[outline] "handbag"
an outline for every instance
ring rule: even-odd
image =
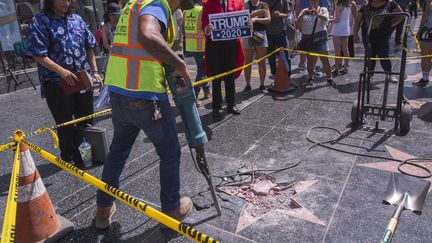
[[[314,34],[313,39],[314,44],[316,42],[318,42],[322,40],[327,40],[328,38],[328,34],[326,30],[321,30],[323,31],[320,31]]]
[[[314,33],[313,38],[313,43],[318,42],[322,40],[326,40],[328,39],[328,35],[327,30],[324,30]],[[316,17],[316,22],[318,21],[318,17]],[[318,8],[318,10],[319,12],[321,8]]]
[[[432,28],[429,28],[425,26],[423,26],[417,34],[417,36],[418,40],[423,41],[431,42],[432,40]]]
[[[252,40],[254,44],[258,45],[262,44],[265,40],[266,37],[265,34],[261,33],[257,31],[253,31],[252,36],[253,37],[250,37]]]

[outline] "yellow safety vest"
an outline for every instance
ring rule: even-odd
[[[155,0],[134,0],[127,3],[123,9],[118,22],[114,36],[112,47],[105,77],[105,85],[113,86],[130,91],[144,91],[158,93],[166,93],[165,71],[161,63],[146,51],[138,41],[138,29],[139,13],[142,8]],[[168,24],[167,43],[171,46],[174,40],[175,33],[171,11],[169,6],[167,0],[160,0],[160,1],[168,19]]]
[[[202,30],[202,6],[196,5],[193,9],[185,11],[184,16],[185,21],[184,22],[185,35],[186,51],[191,52],[204,52],[205,48],[205,36]]]

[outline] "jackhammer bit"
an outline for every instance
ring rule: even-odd
[[[216,209],[219,216],[221,215],[221,210],[212,180],[204,150],[204,144],[208,142],[207,136],[203,129],[198,111],[195,103],[196,99],[192,84],[179,77],[172,77],[175,70],[173,67],[164,64],[167,81],[170,89],[172,93],[173,99],[182,119],[185,129],[186,136],[190,149],[195,149],[196,153],[196,160],[193,158],[198,171],[203,175],[208,184],[214,203]]]
[[[210,172],[209,171],[207,160],[205,155],[204,146],[202,145],[200,146],[195,148],[196,152],[196,163],[199,170],[202,175],[203,175],[207,182],[214,202],[215,203],[215,207],[219,216],[222,215],[221,210],[216,193],[215,188],[212,181]]]

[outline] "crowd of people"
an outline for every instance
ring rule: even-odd
[[[142,129],[154,145],[160,158],[161,211],[172,217],[182,221],[192,210],[192,200],[187,197],[180,197],[180,182],[179,169],[181,150],[177,133],[175,117],[168,98],[164,64],[174,67],[173,77],[182,77],[187,83],[192,80],[187,63],[182,59],[183,55],[194,57],[198,69],[195,81],[237,68],[280,47],[325,54],[329,52],[329,34],[333,39],[335,54],[342,56],[354,56],[353,44],[359,40],[360,30],[364,47],[371,57],[389,57],[390,35],[396,30],[395,44],[400,45],[403,16],[374,18],[376,14],[410,11],[416,16],[417,2],[413,0],[401,3],[390,0],[375,0],[361,3],[350,0],[338,0],[334,8],[330,10],[328,0],[251,0],[245,3],[241,0],[210,0],[200,3],[190,0],[169,0],[133,1],[123,2],[123,11],[116,2],[109,4],[104,26],[101,31],[102,47],[109,58],[106,67],[105,84],[110,96],[114,134],[102,174],[102,180],[112,186],[119,188],[119,179],[136,138]],[[33,57],[37,62],[42,95],[46,100],[54,120],[58,124],[93,113],[93,92],[91,88],[84,89],[71,95],[66,95],[60,85],[75,86],[79,81],[76,72],[84,70],[92,74],[96,81],[103,86],[95,58],[96,39],[80,16],[73,13],[72,0],[45,0],[43,11],[35,16],[29,27],[27,47],[27,55]],[[210,38],[214,27],[209,20],[209,14],[246,10],[250,13],[249,25],[253,36],[248,38],[215,41]],[[222,101],[221,82],[225,84],[227,112],[239,116],[240,112],[235,106],[235,82],[242,70],[213,81],[210,88],[209,83],[195,88],[196,97],[203,90],[205,99],[212,96],[212,118],[221,118]],[[58,128],[61,158],[78,166],[82,163],[75,139],[76,134],[72,126]],[[422,55],[432,54],[432,0],[421,4],[424,10],[418,33]],[[102,230],[110,226],[112,216],[116,210],[113,197],[98,190],[96,214],[96,227]],[[348,74],[350,62],[337,59],[333,61],[326,57],[320,57],[328,84],[336,87],[333,76]],[[304,69],[307,63],[308,85],[313,85],[316,72],[317,56],[301,55],[298,69]],[[421,62],[422,79],[413,84],[423,87],[427,85],[432,64],[430,58],[423,58]],[[259,90],[265,90],[266,65],[263,61],[258,65],[260,81]],[[276,54],[268,58],[270,69],[269,79],[274,79],[276,72]],[[243,93],[251,92],[251,68],[245,70],[246,83]],[[390,60],[380,60],[383,71],[391,72]],[[398,78],[388,74],[387,81],[396,82]],[[374,70],[376,61],[371,61],[369,69]],[[367,37],[367,30],[370,25],[370,32]],[[285,53],[288,58],[293,56]]]
[[[345,57],[355,57],[354,44],[361,40],[365,50],[369,50],[370,57],[388,58],[390,49],[390,36],[395,32],[395,45],[401,45],[404,16],[377,18],[373,20],[373,16],[377,14],[409,12],[416,18],[418,5],[427,3],[420,3],[416,0],[377,0],[369,1],[337,0],[332,4],[327,0],[251,0],[244,2],[240,0],[231,1],[219,0],[207,0],[204,4],[198,3],[201,13],[195,18],[188,17],[188,23],[177,23],[187,29],[193,21],[197,30],[202,29],[200,34],[198,30],[194,36],[185,36],[185,43],[201,35],[197,38],[203,42],[202,46],[208,45],[199,51],[205,57],[203,62],[195,58],[198,68],[198,73],[203,74],[202,67],[207,67],[206,72],[210,76],[230,70],[260,58],[280,47],[328,55],[330,50],[334,50],[335,55]],[[250,26],[252,30],[252,36],[241,40],[213,41],[210,36],[213,27],[208,20],[208,14],[237,11],[247,9],[250,14]],[[220,89],[221,80],[225,82],[227,106],[227,112],[237,115],[241,112],[235,108],[235,86],[234,81],[240,73],[238,73],[213,81],[213,91],[212,114],[214,118],[221,118],[220,112],[222,99]],[[322,70],[326,76],[328,85],[336,87],[335,76],[344,75],[349,72],[349,59],[343,59],[337,58],[333,60],[326,57],[319,57],[322,65]],[[259,85],[258,90],[266,90],[266,79],[275,79],[277,54],[267,57],[270,73],[267,78],[266,62],[258,62]],[[307,85],[314,85],[314,80],[317,75],[317,65],[318,57],[302,54],[297,68],[302,71],[307,70]],[[390,82],[398,83],[398,77],[390,74],[392,70],[391,60],[380,60],[381,65],[384,71],[389,73],[385,78]],[[245,82],[242,94],[248,94],[253,88],[251,84],[251,73],[252,67],[244,68]],[[371,61],[368,67],[371,72],[375,69],[375,61]],[[209,98],[209,85],[205,84],[205,98]],[[415,85],[423,85],[427,79],[425,74],[424,79],[419,81]],[[186,55],[196,52],[184,48]],[[374,21],[368,36],[367,31],[372,20]],[[294,53],[285,54],[290,58],[296,57]],[[428,47],[423,40],[422,44],[426,51]],[[197,106],[201,106],[201,101],[197,100]],[[196,80],[204,78],[202,74]],[[426,57],[422,62],[428,62]],[[332,46],[329,45],[332,38]],[[421,64],[425,66],[430,64]]]

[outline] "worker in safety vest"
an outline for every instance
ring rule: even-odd
[[[195,82],[206,78],[205,73],[204,57],[205,45],[206,38],[202,30],[201,21],[202,17],[202,5],[201,0],[195,4],[194,8],[189,10],[185,10],[183,16],[184,22],[185,44],[185,51],[187,52],[187,56],[193,56],[194,59],[197,66],[197,72]],[[194,86],[195,93],[197,100],[196,105],[197,103],[198,108],[201,104],[198,98],[201,88],[203,89],[204,95],[204,99],[208,99],[211,93],[209,82],[199,86]]]
[[[176,68],[173,77],[183,77],[187,83],[191,80],[186,62],[177,56],[171,49],[175,34],[173,26],[172,12],[181,7],[182,10],[193,8],[193,0],[130,0],[124,7],[120,16],[115,33],[105,78],[105,83],[108,87],[112,108],[112,119],[114,130],[114,134],[109,153],[103,169],[102,180],[111,186],[119,189],[119,179],[135,140],[142,129],[155,147],[160,159],[160,196],[162,212],[180,221],[187,217],[192,210],[193,205],[191,199],[187,197],[180,198],[180,186],[179,167],[181,150],[176,129],[176,123],[174,114],[168,99],[165,72],[162,63]],[[111,218],[116,209],[114,202],[114,198],[101,191],[97,191],[96,228],[105,229],[111,225]]]

